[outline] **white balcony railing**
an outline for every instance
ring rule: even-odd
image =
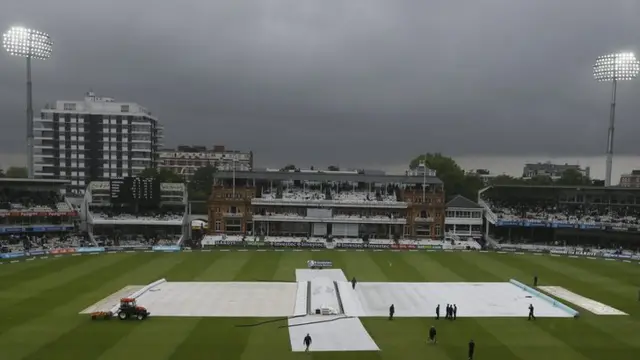
[[[406,219],[402,218],[378,217],[365,217],[345,216],[323,217],[302,216],[298,215],[278,214],[274,214],[270,215],[253,215],[253,221],[290,222],[299,222],[322,223],[345,223],[354,224],[358,223],[381,224],[406,224]]]
[[[292,206],[307,206],[311,207],[316,206],[350,207],[384,208],[407,208],[408,204],[405,202],[391,202],[369,201],[345,200],[314,200],[282,199],[273,199],[255,198],[250,202],[254,205],[269,205]]]
[[[497,217],[490,207],[484,200],[480,199],[478,203],[479,203],[479,205],[483,206],[485,210],[485,217],[489,223],[494,224],[497,222]]]

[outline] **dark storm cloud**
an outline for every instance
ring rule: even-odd
[[[289,0],[246,0],[158,2],[114,0],[102,3],[71,0],[9,0],[0,14],[0,24],[6,28],[17,23],[50,32],[56,41],[53,59],[34,64],[35,101],[38,109],[47,101],[80,98],[87,89],[125,101],[137,101],[155,112],[165,125],[166,143],[224,144],[229,147],[254,150],[261,164],[399,163],[422,151],[439,151],[452,154],[522,153],[595,154],[604,152],[610,86],[593,82],[590,69],[597,55],[623,50],[638,51],[640,2],[636,0],[487,1]],[[24,61],[4,55],[0,56],[0,152],[21,152],[24,145]],[[637,153],[640,82],[622,84],[619,95],[616,152]]]

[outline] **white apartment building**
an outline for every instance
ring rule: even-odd
[[[564,172],[568,170],[574,170],[586,177],[590,177],[590,167],[583,168],[577,164],[554,164],[550,162],[546,162],[544,163],[527,163],[523,168],[523,173],[522,177],[525,179],[530,179],[537,176],[547,176],[554,180],[561,178]]]
[[[34,118],[34,174],[36,178],[49,179],[65,179],[71,182],[69,191],[81,193],[91,181],[103,181],[113,177],[134,176],[146,168],[157,166],[157,154],[163,138],[163,129],[156,118],[145,108],[136,103],[118,102],[108,97],[98,97],[92,92],[88,92],[82,101],[58,101],[53,105],[47,105],[40,112],[40,118]]]
[[[209,149],[204,146],[188,146],[182,145],[174,149],[166,149],[159,151],[159,156],[158,169],[166,169],[183,176],[188,181],[199,168],[209,165],[213,166],[220,171],[231,171],[235,168],[236,171],[251,171],[253,167],[253,153],[229,150],[224,147],[219,145]]]

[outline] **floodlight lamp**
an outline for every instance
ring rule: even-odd
[[[640,71],[640,61],[638,61],[633,53],[616,53],[598,57],[593,68],[594,78],[599,81],[606,81],[631,80],[637,77]]]
[[[3,34],[3,45],[10,55],[26,57],[38,59],[47,59],[51,56],[53,43],[49,35],[43,32],[31,29],[20,27],[13,27]]]

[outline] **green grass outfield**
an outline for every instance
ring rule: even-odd
[[[637,298],[640,287],[640,264],[546,256],[461,252],[291,252],[230,252],[152,253],[128,253],[58,257],[0,265],[0,360],[24,359],[38,360],[213,359],[278,360],[295,359],[425,359],[444,360],[465,359],[467,342],[472,337],[476,343],[476,359],[571,360],[592,359],[636,360],[640,355],[640,303]],[[288,329],[278,329],[279,323],[241,329],[234,326],[265,320],[244,318],[151,318],[146,322],[92,321],[78,312],[127,285],[143,285],[165,277],[168,281],[295,280],[294,269],[305,267],[308,259],[331,260],[349,276],[356,276],[359,281],[506,281],[513,277],[529,284],[534,273],[538,274],[541,285],[558,285],[631,314],[631,316],[596,316],[582,310],[580,319],[539,319],[535,323],[520,319],[461,318],[454,322],[438,321],[439,344],[433,346],[425,343],[427,330],[436,320],[421,318],[399,318],[391,322],[384,319],[361,319],[380,348],[380,352],[291,353]]]

